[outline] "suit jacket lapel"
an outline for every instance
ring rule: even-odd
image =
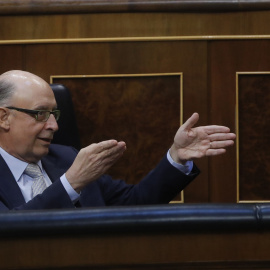
[[[2,157],[1,155],[0,157],[0,196],[2,197],[2,201],[10,208],[16,207],[25,203],[25,201],[20,189],[9,168]]]
[[[4,160],[0,154],[0,196],[1,200],[7,207],[11,209],[19,206],[25,203],[25,201],[21,191],[9,168]],[[41,160],[45,170],[49,177],[52,182],[53,182],[60,178],[67,170],[66,166],[59,164],[55,158],[50,156],[46,156]]]

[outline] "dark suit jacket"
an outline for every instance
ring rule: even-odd
[[[154,170],[149,173],[141,182],[136,185],[130,185],[121,180],[113,180],[109,175],[104,175],[84,188],[80,197],[80,205],[83,207],[99,206],[116,205],[137,205],[148,204],[167,203],[172,199],[188,184],[198,175],[199,171],[195,165],[192,172],[188,177],[175,168],[168,162],[167,157],[164,157]],[[13,209],[17,210],[44,209],[52,209],[73,208],[75,207],[71,201],[62,184],[60,178],[68,169],[72,164],[78,152],[73,148],[60,145],[51,145],[49,154],[41,160],[43,166],[51,180],[52,184],[41,194],[32,199],[26,204],[19,187],[16,182],[4,159],[0,156],[0,211]]]

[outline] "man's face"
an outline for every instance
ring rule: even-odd
[[[10,127],[8,133],[6,144],[8,146],[5,150],[19,159],[28,162],[37,162],[48,153],[49,146],[53,137],[54,132],[58,130],[58,125],[52,113],[47,121],[48,122],[38,122],[33,115],[14,110],[9,110],[9,119]],[[10,106],[26,109],[35,110],[47,110],[51,111],[57,108],[56,100],[53,93],[48,84],[41,80],[19,80],[16,85],[16,90],[13,96]]]

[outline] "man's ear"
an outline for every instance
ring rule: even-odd
[[[9,110],[5,108],[1,107],[0,108],[0,128],[1,128],[7,131],[7,129],[8,131],[10,127],[9,114]]]

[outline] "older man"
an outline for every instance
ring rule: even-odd
[[[193,114],[179,129],[176,133],[173,145],[154,170],[136,185],[129,185],[121,180],[114,180],[109,176],[104,174],[123,154],[126,149],[126,144],[113,139],[90,145],[82,149],[79,153],[71,147],[50,144],[54,134],[58,129],[57,121],[60,115],[53,92],[48,84],[38,76],[24,71],[15,70],[0,74],[0,210],[23,209],[49,209],[115,205],[167,203],[191,181],[196,177],[199,171],[191,160],[197,158],[222,154],[227,146],[233,145],[236,134],[230,133],[229,128],[221,126],[207,126],[193,128],[199,117],[197,113]]]

